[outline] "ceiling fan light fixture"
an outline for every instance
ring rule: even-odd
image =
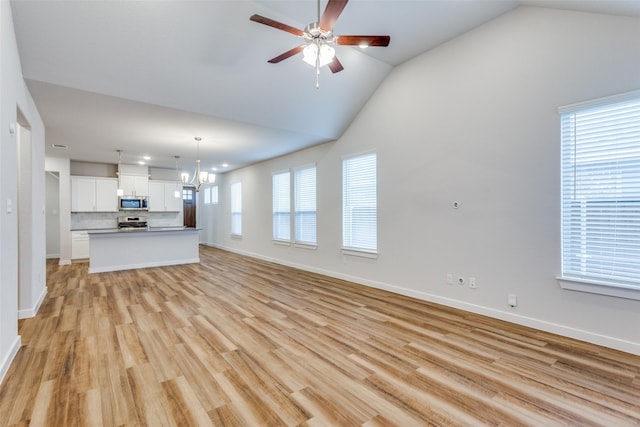
[[[314,67],[316,66],[316,61],[318,61],[320,68],[328,64],[332,61],[335,56],[335,49],[325,43],[309,43],[303,50],[303,61]]]

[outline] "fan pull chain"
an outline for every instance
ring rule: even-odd
[[[316,40],[317,51],[316,58],[316,89],[319,89],[319,85],[320,65],[320,44],[318,40]]]

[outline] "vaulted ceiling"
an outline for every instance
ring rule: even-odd
[[[246,1],[234,0],[186,1],[56,1],[12,0],[11,5],[24,78],[46,125],[46,155],[82,161],[117,163],[117,150],[123,150],[123,161],[132,164],[148,154],[150,166],[173,168],[177,154],[185,165],[196,159],[196,136],[203,137],[200,148],[203,167],[225,171],[339,138],[394,66],[408,60],[521,5],[581,10],[588,12],[640,16],[640,2],[633,0],[527,0],[350,0],[334,27],[334,34],[390,34],[389,48],[336,46],[336,51],[345,71],[333,74],[325,67],[321,71],[317,90],[315,70],[295,56],[274,65],[266,61],[302,43],[292,34],[248,20],[254,12],[301,29],[317,19],[316,1]]]

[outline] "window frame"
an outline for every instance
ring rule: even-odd
[[[293,215],[292,226],[292,239],[295,246],[302,248],[317,248],[317,167],[316,162],[311,164],[308,164],[294,168],[291,176],[292,182],[292,194],[291,207]],[[313,168],[314,178],[314,186],[313,190],[314,194],[313,202],[314,208],[313,212],[314,214],[314,241],[306,241],[298,238],[298,213],[297,206],[299,198],[296,196],[298,191],[297,178],[297,174],[301,171],[309,170]]]
[[[377,258],[379,253],[378,240],[378,156],[376,150],[369,150],[363,152],[342,156],[342,228],[341,251],[344,255],[348,255],[369,258]],[[374,186],[375,194],[374,203],[375,215],[374,219],[375,225],[375,248],[354,246],[347,244],[347,205],[346,207],[348,195],[346,185],[346,172],[345,165],[351,160],[374,155],[375,166],[374,164]],[[351,228],[353,228],[353,223],[351,220]]]
[[[292,219],[291,200],[292,196],[291,181],[291,173],[289,169],[275,172],[272,173],[272,241],[280,243],[290,243],[292,238]],[[287,188],[286,193],[287,198],[286,202],[288,209],[286,213],[288,214],[287,219],[288,226],[287,229],[288,237],[280,237],[277,232],[276,227],[276,204],[283,202],[276,199],[276,194],[285,194],[276,189],[276,177],[287,174],[286,181]],[[283,215],[284,211],[281,212]]]
[[[608,280],[602,277],[565,273],[565,261],[570,253],[565,244],[569,237],[564,235],[569,232],[566,224],[571,221],[570,215],[572,211],[575,218],[575,208],[567,210],[567,205],[580,203],[580,219],[570,224],[574,226],[579,223],[583,228],[588,219],[588,214],[593,214],[595,208],[588,208],[589,203],[596,203],[606,201],[610,203],[622,200],[629,204],[628,197],[621,196],[605,198],[617,189],[612,189],[604,193],[602,199],[594,198],[584,199],[580,201],[569,198],[565,193],[572,185],[565,183],[565,176],[572,174],[571,169],[564,165],[565,145],[570,144],[571,140],[565,140],[563,129],[565,115],[582,113],[588,110],[640,99],[640,90],[625,93],[564,106],[559,108],[561,132],[560,138],[561,146],[561,213],[560,217],[561,225],[561,233],[560,237],[561,247],[560,255],[561,273],[556,279],[562,289],[572,290],[623,298],[640,300],[640,283],[629,282],[617,280]],[[599,163],[604,163],[607,159],[601,159]]]
[[[235,238],[241,238],[243,230],[242,229],[242,181],[238,181],[230,184],[230,226],[231,236]],[[238,193],[240,199],[236,201],[240,210],[235,211],[236,207],[236,203],[234,203],[234,194],[236,194],[235,188],[239,188]],[[234,214],[238,214],[239,218],[238,222],[239,230],[234,230]]]
[[[280,245],[293,246],[297,248],[310,249],[317,249],[317,165],[315,162],[309,164],[272,172],[272,243]],[[309,169],[313,169],[314,173],[314,198],[313,202],[314,206],[314,232],[315,242],[305,241],[297,238],[298,229],[297,224],[297,210],[296,206],[298,198],[296,196],[298,189],[296,183],[296,179],[298,172]],[[288,239],[277,238],[275,234],[275,225],[273,217],[274,213],[273,208],[273,204],[275,204],[275,189],[273,181],[274,177],[285,173],[289,175],[289,230],[290,230]]]

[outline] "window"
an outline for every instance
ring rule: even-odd
[[[219,203],[218,198],[218,187],[217,185],[210,187],[211,193],[211,203],[213,204],[217,204]]]
[[[562,175],[562,275],[559,282],[566,288],[640,299],[640,235],[640,90],[632,93],[561,108]]]
[[[377,253],[377,202],[376,153],[369,153],[362,155],[343,159],[343,249],[373,253]]]
[[[272,178],[273,192],[273,239],[289,241],[291,234],[291,223],[290,218],[291,214],[290,199],[290,172],[285,172],[274,174]]]
[[[316,167],[314,165],[295,169],[292,176],[290,171],[274,173],[273,178],[273,239],[277,241],[292,242],[297,244],[315,246],[317,242],[316,235]],[[294,216],[293,225],[291,219],[292,211]]]
[[[205,205],[210,204],[217,204],[218,202],[218,187],[217,185],[215,186],[207,186],[203,188],[204,203]]]
[[[312,166],[295,170],[294,175],[294,201],[295,209],[294,213],[295,217],[295,243],[316,245],[316,167]]]
[[[242,187],[241,182],[236,182],[231,185],[231,234],[235,236],[242,236]]]
[[[188,204],[192,204],[194,203],[195,195],[195,191],[193,188],[189,187],[190,188],[183,188],[183,201]]]

